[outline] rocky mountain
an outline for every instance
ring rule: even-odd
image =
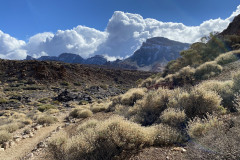
[[[221,33],[219,34],[222,35],[236,35],[240,36],[240,15],[239,15],[235,17],[233,21],[229,24],[228,28],[226,29]]]
[[[89,64],[102,65],[106,63],[107,61],[107,59],[100,55],[97,55],[93,57],[86,59],[85,59],[78,55],[70,53],[63,53],[58,56],[59,57],[53,56],[41,56],[41,57],[36,59],[30,56],[28,56],[27,55],[26,60],[31,60],[48,61],[56,61],[68,63],[81,64]]]
[[[178,42],[162,37],[155,37],[153,38],[147,39],[137,51],[135,51],[133,55],[128,58],[124,60],[117,60],[113,62],[108,62],[106,58],[105,57],[101,55],[97,55],[93,57],[86,59],[84,59],[80,56],[75,54],[69,53],[64,53],[58,56],[59,57],[53,56],[43,56],[35,60],[46,61],[57,61],[69,63],[84,64],[88,64],[103,65],[112,68],[118,68],[135,70],[154,71],[158,72],[162,70],[167,63],[172,60],[177,59],[180,55],[180,51],[187,49],[190,45],[190,44]],[[33,60],[35,59],[30,56],[27,56],[26,60]]]
[[[108,60],[101,55],[96,55],[93,57],[91,57],[85,60],[84,64],[91,64],[102,65],[106,63],[107,61]]]
[[[160,37],[156,37],[148,39],[147,39],[137,51],[135,51],[133,55],[126,59],[125,60],[111,63],[111,65],[119,67],[131,69],[135,69],[149,71],[161,71],[164,66],[170,61],[178,58],[180,55],[179,53],[183,50],[187,49],[190,45],[191,44],[183,43],[179,42],[167,39],[168,38]]]

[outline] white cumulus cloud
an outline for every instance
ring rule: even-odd
[[[5,59],[23,59],[25,58],[27,54],[26,55],[26,50],[22,49],[26,44],[25,42],[21,40],[17,40],[16,38],[12,37],[8,34],[4,33],[0,30],[0,58]]]
[[[224,19],[219,18],[215,19],[211,19],[203,22],[198,26],[187,26],[181,23],[164,22],[149,18],[145,19],[140,14],[125,13],[117,10],[110,19],[104,32],[95,29],[80,25],[72,29],[66,30],[59,30],[55,33],[46,32],[37,34],[29,38],[28,43],[17,39],[5,33],[0,30],[0,58],[13,59],[24,59],[27,54],[35,57],[39,57],[43,55],[56,56],[65,52],[78,54],[85,58],[98,54],[102,54],[111,61],[117,58],[124,58],[130,56],[134,51],[140,47],[142,43],[148,38],[155,37],[163,37],[182,42],[192,43],[200,40],[201,37],[205,36],[214,31],[220,32],[226,28],[236,15],[240,14],[240,5],[228,18]]]

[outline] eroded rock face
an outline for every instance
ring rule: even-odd
[[[236,35],[240,36],[240,15],[239,15],[235,17],[233,21],[229,24],[228,28],[223,31],[220,35]]]

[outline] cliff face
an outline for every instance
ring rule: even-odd
[[[177,59],[180,55],[179,53],[183,50],[187,49],[190,45],[190,44],[173,41],[163,37],[155,37],[153,38],[147,39],[137,51],[130,57],[123,61],[125,62],[123,63],[134,64],[140,69],[138,70],[152,70],[157,71],[158,69],[156,68],[159,68],[159,72],[161,70],[160,68],[164,67],[168,62],[172,60]]]
[[[235,17],[233,21],[229,24],[228,28],[226,29],[221,33],[219,34],[222,35],[236,35],[240,36],[240,15],[239,15]]]

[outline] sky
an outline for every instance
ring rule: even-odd
[[[38,57],[43,55],[56,56],[65,52],[78,54],[85,58],[98,54],[103,54],[110,60],[128,57],[148,38],[160,36],[181,42],[192,43],[197,41],[202,37],[207,35],[213,31],[221,31],[227,27],[234,17],[240,13],[240,4],[238,0],[6,0],[0,0],[0,58],[13,59],[23,59],[28,55]]]

